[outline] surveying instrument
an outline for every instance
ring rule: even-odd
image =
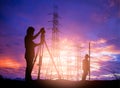
[[[45,30],[43,27],[41,30],[40,43],[39,47],[38,47],[36,55],[33,61],[32,70],[36,61],[36,58],[39,57],[39,62],[38,66],[39,64],[38,73],[37,79],[39,80],[40,78],[40,74],[42,63],[43,55],[44,51],[43,53],[44,47],[45,46],[50,56],[50,60],[51,59],[56,71],[58,75],[58,78],[62,78],[61,77],[57,68],[54,61],[52,54],[51,54],[49,49],[45,40]]]

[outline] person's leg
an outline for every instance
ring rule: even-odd
[[[29,70],[30,78],[32,81],[32,76],[33,64],[33,58],[35,57],[32,57],[29,62]]]
[[[86,80],[87,75],[87,71],[84,71],[82,77],[83,82],[85,80]]]
[[[26,81],[30,81],[32,79],[31,74],[31,66],[30,59],[27,59],[26,62],[26,68],[25,79]]]
[[[83,72],[82,79],[84,82],[85,78],[85,72]]]
[[[29,68],[27,66],[25,76],[25,80],[27,81],[31,80],[31,76]]]

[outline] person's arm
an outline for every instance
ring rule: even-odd
[[[37,46],[42,45],[40,44],[42,43],[38,43],[38,44],[35,45]]]
[[[33,40],[34,39],[42,32],[40,31],[35,35],[33,36]]]
[[[33,40],[34,39],[41,33],[45,32],[44,28],[41,28],[39,32],[35,35],[33,36]]]
[[[41,41],[40,43],[34,43],[34,47],[41,45]]]

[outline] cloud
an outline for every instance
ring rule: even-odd
[[[13,57],[7,56],[0,56],[0,75],[1,75],[6,78],[12,78],[10,79],[20,78],[24,78],[25,68],[25,63],[24,62],[20,63],[22,62],[18,61],[17,60],[12,58]]]
[[[108,42],[106,43],[114,45],[117,50],[119,50],[120,48],[120,37],[118,37],[108,40]]]

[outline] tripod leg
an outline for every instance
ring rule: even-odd
[[[38,81],[40,79],[40,75],[42,63],[43,51],[43,47],[45,46],[41,45],[40,47],[39,58],[39,62],[38,75],[38,79],[37,77]]]
[[[39,59],[39,63],[38,74],[38,79],[37,77],[38,81],[40,79],[40,75],[42,62],[42,57],[41,55]]]
[[[61,77],[58,70],[57,69],[55,63],[51,54],[48,47],[46,42],[44,41],[46,47],[51,58],[53,64],[57,72],[59,78],[61,79]]]

